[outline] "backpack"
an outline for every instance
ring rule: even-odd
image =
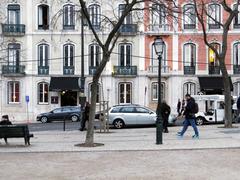
[[[192,113],[197,114],[199,110],[199,109],[198,105],[195,101]]]

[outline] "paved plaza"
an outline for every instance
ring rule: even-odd
[[[181,127],[169,127],[170,133],[164,135],[163,145],[155,145],[156,132],[155,128],[144,128],[110,129],[110,133],[99,133],[98,129],[95,134],[95,142],[104,144],[104,146],[91,148],[81,147],[76,147],[75,145],[84,142],[86,132],[74,131],[48,131],[34,132],[34,137],[31,141],[31,146],[24,146],[23,139],[9,139],[9,145],[6,146],[3,140],[1,140],[0,149],[0,164],[1,180],[10,179],[48,179],[52,180],[83,179],[137,179],[182,179],[186,180],[191,179],[240,179],[240,175],[238,166],[240,163],[240,126],[235,124],[236,128],[228,129],[222,128],[224,125],[210,125],[199,127],[200,133],[200,140],[192,140],[191,137],[193,132],[191,126],[183,139],[177,139],[176,134]]]

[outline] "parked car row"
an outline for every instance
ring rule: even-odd
[[[129,125],[154,125],[156,122],[157,117],[156,113],[152,110],[146,107],[134,104],[126,104],[124,105],[117,105],[110,108],[108,112],[109,118],[109,124],[114,126],[116,128],[122,128]],[[57,108],[51,111],[46,113],[42,113],[37,116],[37,121],[42,121],[40,122],[45,123],[53,121],[66,120],[79,121],[81,116],[81,112],[79,107],[77,106],[65,106],[67,107],[63,107]],[[176,119],[174,115],[170,115],[169,119],[169,123],[172,124],[174,123]],[[98,112],[95,115],[95,119],[99,119],[102,113]]]

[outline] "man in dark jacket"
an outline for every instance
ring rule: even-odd
[[[2,118],[1,122],[0,120],[0,125],[12,125],[12,123],[9,119],[8,115],[3,115]]]
[[[85,129],[86,120],[87,122],[89,119],[90,106],[89,102],[86,102],[86,105],[84,109],[83,117],[81,123],[81,127],[80,131],[84,131]]]
[[[195,102],[194,98],[191,97],[190,94],[186,94],[185,97],[187,103],[184,111],[183,114],[185,117],[185,119],[183,123],[183,127],[182,131],[177,134],[179,137],[183,137],[183,136],[187,129],[190,124],[193,127],[195,134],[192,138],[197,139],[199,138],[199,134],[198,129],[195,122],[195,114],[193,113],[194,111],[195,106]]]
[[[171,110],[170,106],[165,102],[167,101],[163,101],[161,105],[161,113],[163,120],[163,131],[164,133],[168,133],[168,120]]]

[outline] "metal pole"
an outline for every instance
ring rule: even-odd
[[[83,11],[81,14],[81,93],[84,93],[85,77],[84,76],[84,22]]]
[[[163,124],[161,112],[161,62],[162,56],[160,55],[158,55],[159,66],[158,75],[158,98],[157,113],[156,130],[156,144],[162,144],[162,136]]]

